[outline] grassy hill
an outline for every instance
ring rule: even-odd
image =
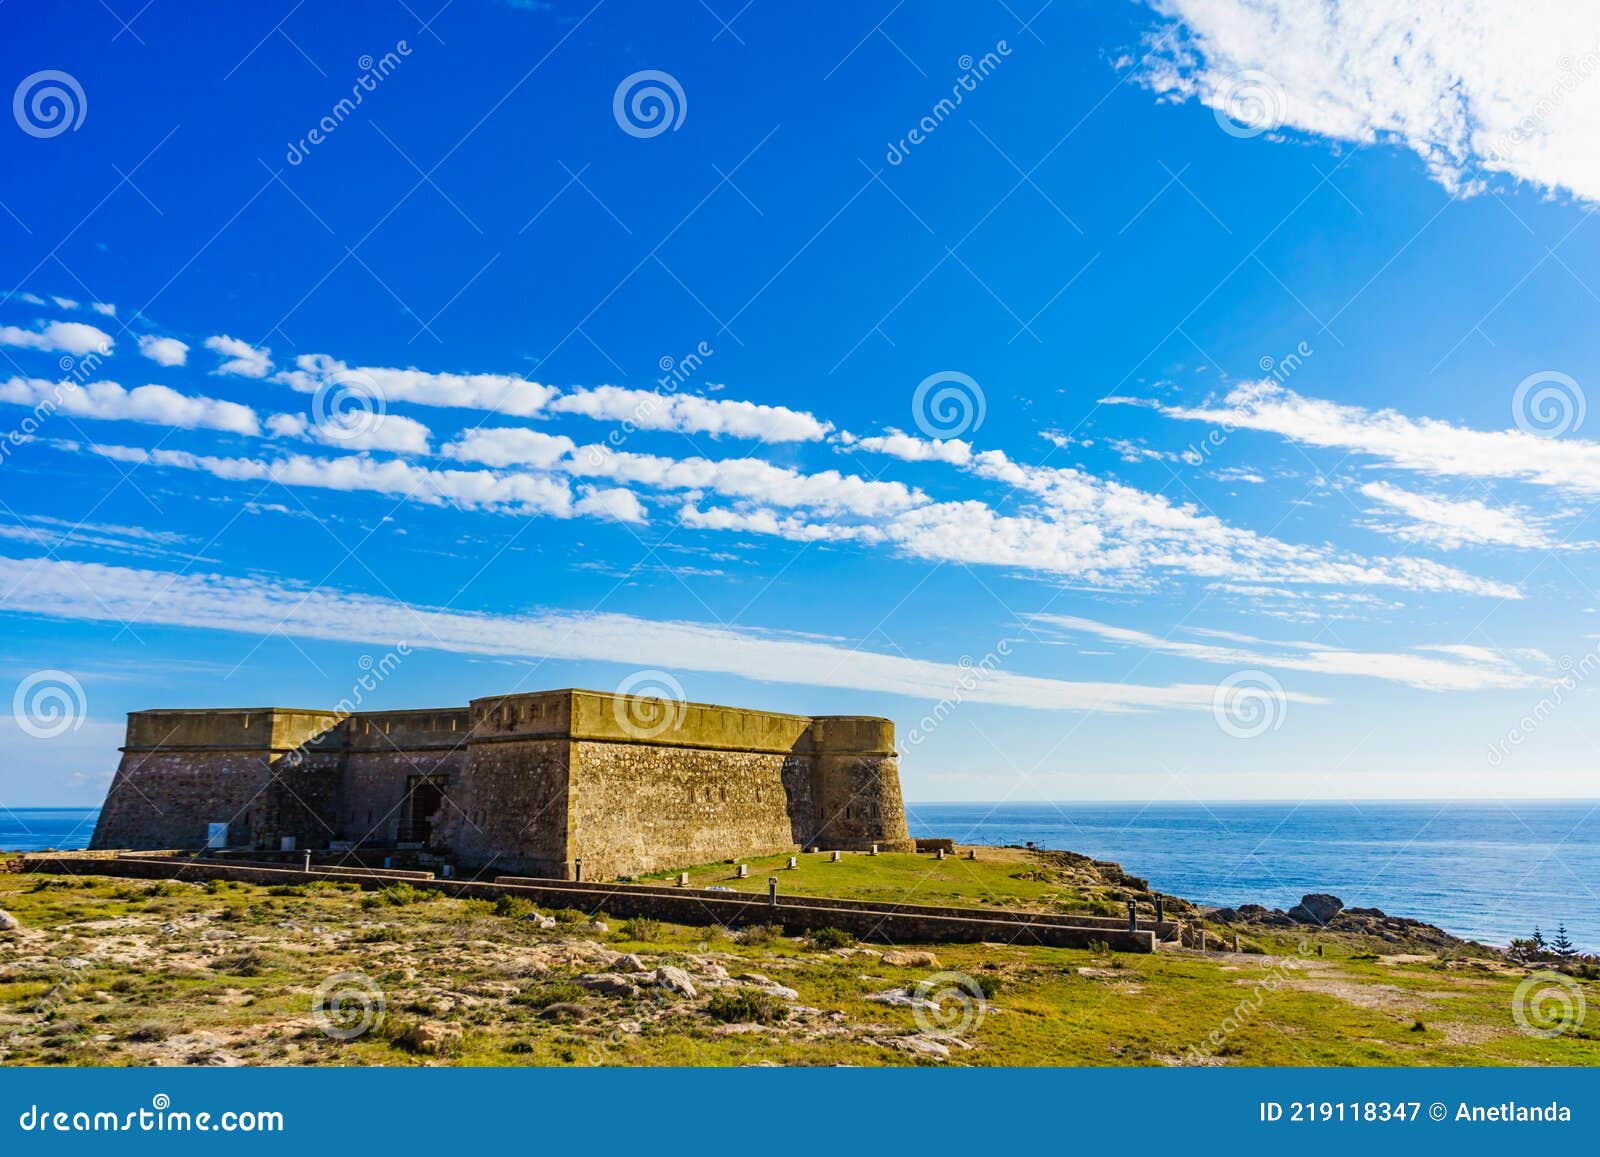
[[[608,920],[603,913],[535,912],[522,903],[437,899],[403,886],[365,894],[346,884],[277,887],[0,874],[0,903],[22,926],[0,935],[0,1049],[11,1064],[690,1064],[1259,1065],[1600,1064],[1600,985],[1576,980],[1591,1007],[1590,1021],[1545,1038],[1520,1030],[1512,1006],[1527,971],[1471,949],[1416,952],[1346,934],[1252,928],[1249,953],[1131,955],[993,944],[914,946],[795,940],[765,928],[740,931]],[[802,857],[799,870],[782,870],[783,859],[755,861],[742,881],[727,863],[692,869],[694,882],[763,891],[769,874],[789,893],[1085,911],[1143,887],[1111,868],[1059,854],[985,848],[977,861],[906,856]]]

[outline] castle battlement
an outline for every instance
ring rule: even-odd
[[[803,716],[569,688],[474,699],[467,707],[373,712],[277,708],[131,712],[122,757],[91,844],[94,848],[238,848],[422,847],[456,861],[465,869],[572,877],[581,861],[591,879],[813,845],[835,848],[909,848],[891,720],[862,716]]]

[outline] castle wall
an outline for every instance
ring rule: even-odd
[[[803,831],[813,826],[810,757],[775,753],[714,750],[654,744],[585,741],[576,743],[570,806],[572,856],[582,859],[584,879],[601,879],[711,861],[737,855],[773,854],[797,849]]]
[[[227,822],[229,846],[276,849],[291,835],[297,848],[322,849],[339,840],[371,845],[420,844],[454,858],[465,872],[572,878],[581,859],[584,879],[600,879],[735,857],[782,852],[800,847],[909,849],[890,722],[866,717],[807,717],[564,689],[475,700],[465,709],[342,714],[278,709],[138,712],[129,716],[128,742],[90,847],[202,848],[211,822]]]
[[[366,713],[352,717],[346,724],[342,801],[336,822],[342,838],[360,843],[437,842],[445,816],[458,802],[468,764],[469,712],[462,710]],[[446,800],[437,813],[409,793],[420,778],[437,783]]]
[[[568,851],[568,780],[572,744],[560,738],[513,738],[471,743],[470,768],[451,797],[452,807],[447,807],[438,841],[452,850],[464,873],[519,873],[567,878],[572,871]]]

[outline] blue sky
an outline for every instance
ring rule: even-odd
[[[1277,27],[1237,3],[859,6],[429,3],[251,7],[203,22],[176,5],[82,4],[66,37],[59,6],[15,0],[0,10],[1,79],[16,90],[0,163],[0,675],[14,694],[0,755],[0,803],[97,803],[115,763],[124,712],[148,707],[337,703],[397,647],[404,661],[359,697],[371,708],[442,705],[513,689],[619,687],[796,712],[885,714],[898,722],[910,799],[1198,799],[1592,795],[1600,446],[1583,412],[1600,342],[1593,149],[1600,27],[1554,8],[1516,26],[1441,25],[1420,6],[1383,6],[1378,36],[1428,53],[1371,51],[1357,20],[1285,0]]]

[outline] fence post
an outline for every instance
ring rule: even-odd
[[[769,906],[775,908],[777,903],[778,880],[776,876],[772,876],[768,878]]]
[[[1128,932],[1138,932],[1136,902],[1132,900],[1127,901],[1128,921]]]

